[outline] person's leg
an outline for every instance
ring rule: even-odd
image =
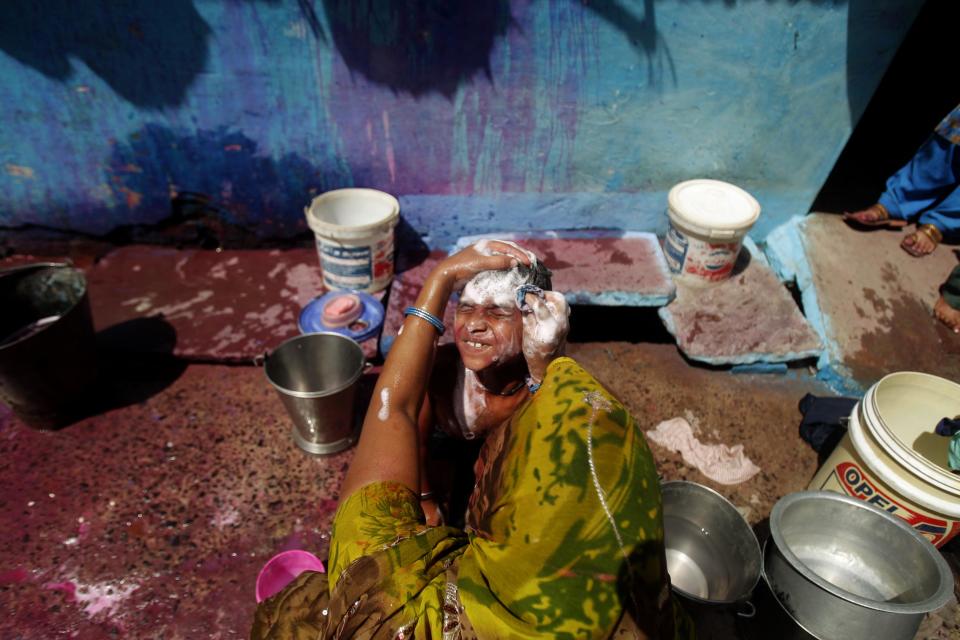
[[[892,218],[916,222],[923,212],[932,207],[954,190],[960,182],[960,158],[956,152],[957,147],[938,135],[933,134],[918,150],[908,163],[887,180],[886,189],[877,202],[884,207]]]
[[[921,257],[932,252],[942,240],[954,241],[960,238],[960,187],[959,185],[929,209],[921,213],[917,221],[918,226],[916,231],[905,238],[902,244],[903,249],[914,256]]]
[[[960,265],[954,268],[944,284],[941,286],[940,293],[941,294],[934,308],[934,316],[956,333],[960,333]]]
[[[918,224],[933,224],[947,242],[960,240],[960,181],[957,186],[939,202],[930,209],[919,215]]]

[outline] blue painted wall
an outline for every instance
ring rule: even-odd
[[[923,0],[491,0],[484,2],[361,0],[45,0],[6,0],[0,11],[0,226],[31,224],[102,234],[123,224],[155,222],[170,214],[171,198],[209,200],[228,220],[269,238],[304,231],[303,207],[315,193],[340,186],[371,186],[398,194],[407,220],[434,246],[447,246],[460,235],[500,230],[589,227],[663,231],[666,191],[676,182],[697,176],[730,180],[755,193],[764,208],[755,238],[810,206]]]

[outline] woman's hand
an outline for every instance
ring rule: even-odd
[[[525,301],[529,307],[523,314],[523,337],[522,348],[532,380],[537,383],[542,382],[547,367],[552,360],[563,354],[566,338],[569,331],[569,319],[570,309],[563,295],[553,291],[545,291],[542,298],[533,293],[526,293]]]
[[[536,259],[533,255],[511,242],[492,240],[482,240],[444,259],[435,269],[434,274],[442,278],[450,287],[452,291],[458,290],[475,275],[483,271],[492,271],[509,269],[519,264],[529,265]]]

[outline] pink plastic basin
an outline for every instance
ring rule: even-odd
[[[271,558],[262,568],[256,581],[256,599],[258,603],[271,597],[280,591],[305,571],[325,572],[324,564],[313,554],[303,550],[289,550],[280,553]]]

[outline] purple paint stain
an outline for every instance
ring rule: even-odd
[[[334,499],[324,499],[319,502],[318,507],[319,512],[324,515],[331,514],[336,511],[339,505],[339,501]]]
[[[30,575],[24,568],[15,568],[17,569],[10,570],[0,573],[0,584],[16,584],[25,582],[29,580]]]
[[[45,589],[66,593],[69,601],[76,601],[76,586],[73,582],[67,581],[62,582],[46,583],[44,586]]]

